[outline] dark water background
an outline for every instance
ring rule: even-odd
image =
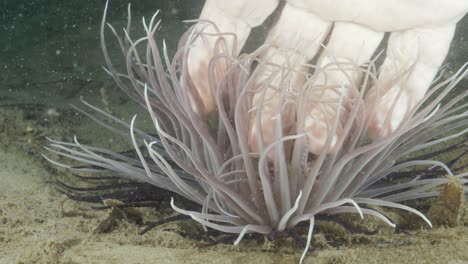
[[[105,1],[56,1],[52,0],[24,1],[10,1],[0,3],[0,70],[0,106],[44,104],[64,107],[81,96],[86,97],[92,95],[111,78],[102,71],[103,59],[99,41],[99,29]],[[177,0],[158,0],[154,1],[138,0],[132,1],[132,13],[135,28],[140,32],[142,15],[149,19],[158,8],[162,11],[160,17],[163,21],[160,32],[171,48],[187,27],[181,20],[197,18],[200,12],[204,1]],[[125,26],[126,21],[128,0],[112,0],[109,7],[108,20],[118,30]],[[110,48],[115,47],[114,39],[109,38]],[[136,37],[142,36],[136,33]],[[119,56],[120,62],[124,63]]]

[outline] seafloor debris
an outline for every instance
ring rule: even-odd
[[[459,225],[464,205],[464,187],[461,183],[458,178],[449,176],[449,181],[445,184],[438,201],[432,204],[429,213],[430,218],[432,221],[433,225],[446,225],[452,227]]]

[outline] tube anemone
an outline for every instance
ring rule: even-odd
[[[236,244],[248,233],[268,234],[293,228],[302,222],[309,222],[307,245],[301,258],[302,262],[310,244],[316,216],[322,214],[355,213],[376,216],[390,225],[396,225],[378,210],[360,206],[374,205],[401,209],[417,214],[430,225],[430,221],[420,212],[401,203],[409,200],[436,196],[439,192],[437,188],[449,180],[445,177],[417,177],[392,180],[388,176],[397,171],[414,166],[440,166],[447,174],[458,178],[462,184],[468,183],[468,173],[453,174],[447,166],[438,161],[421,159],[405,160],[410,155],[466,133],[468,122],[467,103],[460,102],[468,96],[468,90],[447,101],[447,96],[467,74],[466,65],[453,76],[436,84],[414,110],[408,114],[397,130],[382,139],[370,140],[366,133],[369,123],[368,110],[373,108],[363,101],[369,84],[377,79],[374,62],[370,62],[364,67],[338,62],[320,68],[310,65],[314,73],[297,72],[286,65],[275,65],[257,59],[265,50],[265,46],[252,53],[238,56],[235,47],[229,47],[225,40],[234,34],[218,32],[209,36],[218,38],[207,76],[216,106],[215,112],[208,117],[199,113],[202,103],[188,72],[187,59],[195,39],[205,37],[203,28],[217,26],[207,21],[199,21],[181,37],[175,56],[171,60],[164,42],[160,49],[154,37],[160,23],[156,14],[148,21],[142,19],[146,36],[136,40],[130,38],[130,10],[127,28],[122,38],[111,25],[106,25],[107,3],[101,28],[101,41],[108,72],[119,86],[133,99],[148,110],[158,135],[154,136],[134,128],[135,117],[127,124],[97,108],[85,103],[94,113],[117,123],[121,128],[110,128],[119,133],[126,127],[138,158],[132,158],[104,149],[80,144],[76,139],[71,143],[51,140],[49,150],[56,154],[115,173],[125,178],[144,182],[174,192],[200,205],[200,210],[189,211],[171,204],[174,210],[192,218],[204,226],[225,232],[239,234]],[[332,138],[328,137],[322,152],[316,155],[310,154],[304,129],[305,109],[307,101],[313,93],[323,89],[342,91],[341,87],[317,87],[312,80],[321,74],[326,74],[327,67],[337,70],[352,69],[364,75],[362,83],[346,87],[349,94],[342,93],[337,102],[328,102],[339,106],[339,110],[329,131],[332,136],[337,129],[341,130],[332,152],[328,151]],[[282,102],[276,113],[275,141],[265,146],[260,134],[258,140],[259,152],[252,152],[248,142],[251,120],[260,125],[262,108],[269,98],[265,97],[254,105],[252,98],[254,94],[266,94],[272,90]],[[106,27],[116,37],[126,61],[127,74],[118,73],[106,49]],[[304,74],[307,80],[302,87],[291,89],[293,74]],[[267,68],[270,75],[257,81]],[[271,85],[273,78],[280,78],[279,85]],[[291,120],[287,128],[282,124],[284,119]],[[55,164],[67,168],[72,167],[50,160]],[[97,118],[83,111],[93,119]]]

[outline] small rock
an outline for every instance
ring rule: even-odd
[[[446,225],[452,227],[459,225],[461,217],[461,212],[463,211],[464,197],[464,187],[458,179],[458,178],[449,176],[449,181],[445,184],[443,189],[440,195],[439,200],[432,204],[429,213],[430,218],[434,226]]]

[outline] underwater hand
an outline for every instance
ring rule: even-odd
[[[368,62],[381,42],[385,32],[392,32],[388,41],[385,57],[377,79],[367,93],[366,104],[370,124],[367,133],[374,139],[383,137],[396,130],[405,117],[423,98],[447,54],[454,32],[456,23],[468,12],[468,1],[454,0],[336,0],[332,1],[316,0],[288,0],[282,10],[280,16],[268,34],[266,41],[268,49],[261,58],[281,65],[286,64],[298,70],[306,70],[303,65],[316,57],[318,68],[337,63],[351,63],[358,66]],[[319,153],[323,148],[330,131],[330,127],[340,106],[328,102],[336,102],[342,94],[346,95],[347,87],[361,84],[362,74],[355,69],[342,69],[338,71],[336,67],[328,67],[312,81],[319,86],[337,86],[337,89],[316,93],[315,98],[311,98],[305,120],[305,129],[309,137],[309,152]],[[277,7],[279,1],[271,0],[252,1],[248,0],[227,1],[223,0],[207,0],[200,18],[212,21],[218,26],[221,32],[234,32],[238,39],[230,45],[237,45],[237,50],[241,50],[253,27],[260,25]],[[214,108],[214,102],[208,87],[207,74],[208,63],[212,56],[214,41],[209,39],[196,44],[189,56],[189,71],[205,108],[202,112],[211,112]],[[257,129],[255,124],[251,124],[250,144],[253,151],[259,150],[257,136],[261,131],[265,145],[271,143],[274,139],[276,109],[279,101],[272,99],[263,107],[261,129]],[[329,152],[341,134],[339,125],[333,132]],[[299,89],[305,81],[303,75],[296,74],[293,86]],[[260,95],[254,95],[254,102],[261,100]],[[274,91],[270,91],[268,98],[275,98]],[[327,47],[321,50],[322,44]]]

